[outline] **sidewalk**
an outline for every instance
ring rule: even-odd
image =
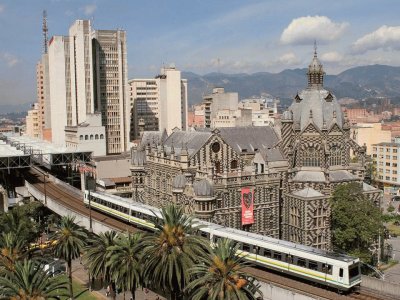
[[[82,264],[80,264],[79,259],[72,262],[72,270],[73,278],[88,288],[88,276],[87,272]],[[155,300],[157,299],[164,300],[166,299],[150,291],[146,295],[142,289],[136,291],[135,295],[137,300]],[[106,300],[110,300],[112,298],[106,296],[106,290],[100,286],[100,282],[96,282],[92,288],[92,294],[98,299]],[[119,293],[116,298],[118,300],[123,300],[124,298],[123,293]],[[125,300],[129,300],[131,296],[130,293],[125,293]]]

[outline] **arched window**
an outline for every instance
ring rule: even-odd
[[[83,140],[83,135],[80,135],[80,140]]]
[[[95,140],[98,140],[99,139],[99,135],[97,134],[95,134]]]
[[[319,153],[320,152],[316,149],[312,147],[308,147],[310,148],[305,149],[303,155],[303,166],[315,167],[319,167],[321,164]]]
[[[85,140],[88,140],[88,135],[85,135]]]
[[[104,139],[104,135],[102,134],[100,134],[100,139]]]
[[[90,136],[90,140],[93,140],[94,136],[91,134]]]
[[[221,172],[221,165],[219,161],[215,162],[215,170],[216,174],[222,173]]]
[[[290,220],[289,224],[295,226],[300,227],[300,212],[299,208],[292,206],[290,209]]]
[[[341,165],[341,155],[342,153],[340,147],[339,147],[335,145],[330,148],[330,155],[329,160],[330,166],[334,166]]]
[[[238,167],[238,161],[236,160],[232,160],[231,163],[231,167],[232,171],[233,169],[237,169]]]

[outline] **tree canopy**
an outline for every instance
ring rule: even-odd
[[[357,183],[341,184],[336,188],[331,198],[332,210],[332,222],[331,222],[333,238],[333,243],[335,250],[344,251],[350,254],[358,257],[365,262],[371,262],[372,256],[370,249],[373,244],[377,242],[379,234],[383,233],[382,216],[379,208],[369,199],[363,194],[361,185]]]

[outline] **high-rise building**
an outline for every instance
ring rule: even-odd
[[[220,87],[213,88],[212,94],[206,95],[203,99],[203,103],[205,107],[205,128],[212,128],[212,122],[216,115],[219,110],[223,110],[236,111],[238,107],[239,100],[238,93],[231,93],[225,92],[224,88]]]
[[[126,32],[121,30],[97,30],[93,32],[92,39],[93,66],[94,74],[93,78],[94,104],[95,110],[102,113],[102,123],[106,130],[107,148],[107,153],[120,153],[128,150],[130,139],[130,112],[128,91],[127,66]]]
[[[181,78],[181,72],[173,66],[162,68],[160,74],[153,79],[134,79],[129,81],[132,113],[131,128],[131,138],[134,139],[139,137],[143,131],[161,131],[165,130],[170,134],[175,127],[185,131],[188,125],[187,114],[187,80]]]
[[[126,35],[125,31],[117,30],[92,30],[90,20],[78,20],[70,27],[68,36],[54,36],[49,43],[49,60],[51,115],[53,142],[62,145],[66,145],[66,125],[69,128],[87,124],[87,117],[96,113],[101,113],[101,126],[105,126],[105,139],[98,142],[105,142],[107,154],[115,154],[127,151],[129,146],[130,114],[128,107],[127,82]]]
[[[41,136],[41,120],[42,120],[40,116],[40,107],[39,103],[35,103],[32,105],[32,109],[28,111],[28,113],[26,117],[26,135],[27,135],[34,138],[40,138]]]
[[[48,58],[47,35],[47,25],[46,10],[43,13],[43,25],[42,29],[44,38],[43,41],[43,52],[41,58],[38,62],[36,66],[37,95],[38,110],[39,126],[39,137],[49,141],[51,141],[51,130],[50,107],[50,100],[49,77],[49,63]]]

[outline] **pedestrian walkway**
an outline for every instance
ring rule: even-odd
[[[72,270],[73,278],[77,281],[84,285],[84,286],[89,287],[89,279],[87,271],[82,263],[81,264],[79,259],[73,261],[72,266]],[[141,289],[136,291],[135,296],[137,300],[154,300],[159,299],[166,300],[164,298],[151,291],[146,291]],[[112,298],[106,296],[106,290],[100,286],[100,282],[96,282],[92,287],[92,294],[98,299],[108,300]],[[116,296],[116,300],[130,299],[131,297],[130,293],[125,293],[125,298],[122,292]]]

